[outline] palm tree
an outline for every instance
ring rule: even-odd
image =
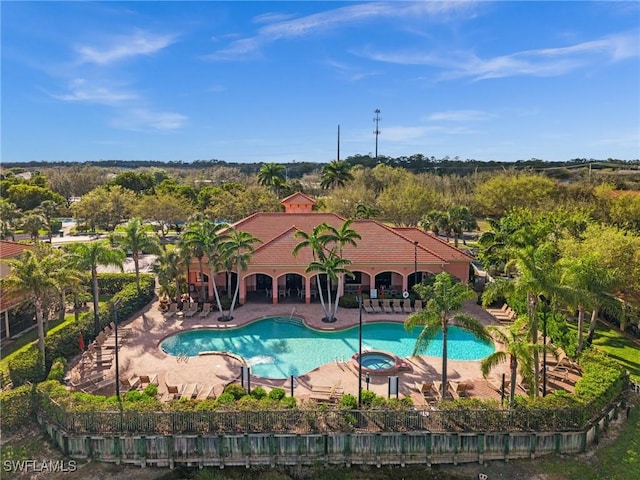
[[[602,307],[612,302],[612,298],[610,294],[620,283],[620,276],[617,270],[604,267],[597,254],[593,253],[583,257],[570,257],[561,259],[560,265],[563,270],[561,280],[571,293],[578,315],[578,337],[577,354],[581,352],[584,347],[583,335],[585,310],[589,308],[592,312],[590,322],[588,339],[591,343],[597,323],[598,314]]]
[[[159,243],[157,236],[151,234],[152,230],[149,225],[144,225],[141,219],[136,217],[131,219],[125,226],[115,231],[112,236],[112,241],[125,251],[130,251],[134,262],[136,281],[136,286],[138,293],[140,293],[139,266],[140,255],[144,252],[149,253],[159,253],[161,249]]]
[[[64,268],[75,272],[75,274],[68,277],[68,281],[67,286],[73,295],[74,313],[74,319],[77,323],[79,319],[80,301],[80,293],[84,291],[86,287],[86,282],[88,279],[87,273],[81,269],[81,258],[68,247],[67,245],[63,250],[64,254],[63,256]]]
[[[472,333],[480,340],[487,343],[491,342],[490,334],[480,321],[466,314],[453,314],[461,309],[464,302],[475,297],[474,292],[465,285],[456,282],[453,276],[445,271],[436,275],[432,286],[418,285],[414,287],[422,298],[428,299],[426,304],[422,311],[412,313],[405,321],[405,327],[408,332],[418,326],[422,327],[414,348],[413,355],[417,355],[425,351],[429,344],[441,331],[443,344],[442,365],[442,398],[445,398],[447,387],[447,346],[448,326],[454,325]]]
[[[223,256],[228,258],[236,268],[237,277],[236,284],[228,316],[224,320],[231,320],[236,301],[238,296],[241,278],[241,272],[247,269],[248,263],[254,251],[253,245],[262,241],[249,233],[236,230],[231,230],[226,241],[223,246],[224,252]]]
[[[74,312],[76,322],[78,317],[78,304],[77,297],[87,279],[87,275],[77,267],[77,257],[73,254],[65,250],[57,249],[53,253],[56,261],[58,262],[58,270],[53,274],[53,278],[59,298],[60,307],[59,312],[59,320],[63,322],[65,314],[66,297],[67,291],[71,291],[74,296]]]
[[[169,286],[173,283],[176,298],[178,297],[181,291],[182,269],[182,260],[180,254],[180,250],[176,249],[166,249],[158,256],[153,266],[153,272],[158,276],[158,281],[162,288],[162,293],[171,297],[171,290]]]
[[[324,316],[323,320],[327,322],[332,322],[336,321],[336,317],[338,305],[338,297],[335,298],[335,305],[332,310],[332,303],[331,286],[333,282],[337,282],[339,292],[341,279],[345,275],[354,275],[350,271],[344,268],[352,262],[342,258],[336,254],[334,250],[331,250],[329,255],[324,257],[322,261],[312,261],[305,270],[306,273],[315,272],[316,275],[325,274],[327,278],[327,301],[325,306],[320,287],[319,290]]]
[[[47,229],[48,240],[50,244],[52,241],[52,230],[53,220],[55,216],[59,214],[60,207],[55,201],[51,200],[45,200],[39,205],[38,209],[41,213]]]
[[[34,211],[30,211],[32,212],[23,217],[22,222],[22,228],[30,235],[31,239],[34,244],[38,241],[40,234],[40,230],[46,225],[44,217],[40,214]]]
[[[271,188],[276,194],[279,190],[286,182],[284,173],[286,168],[282,165],[279,165],[275,163],[266,163],[262,165],[258,174],[258,181],[260,185]]]
[[[360,203],[357,203],[355,211],[355,219],[368,219],[374,216],[378,213],[377,209],[375,207]]]
[[[468,208],[464,206],[455,206],[446,211],[447,220],[447,224],[454,236],[454,242],[456,249],[458,246],[459,240],[462,236],[464,231],[468,231],[477,229],[477,223],[475,219]],[[466,244],[463,237],[463,243]]]
[[[503,349],[496,351],[484,359],[481,363],[481,372],[485,378],[489,375],[490,371],[498,365],[503,363],[509,360],[510,372],[510,383],[509,404],[512,408],[514,404],[518,367],[521,366],[520,370],[523,376],[523,383],[530,386],[534,383],[532,378],[533,366],[533,353],[535,349],[540,353],[549,351],[555,354],[555,348],[551,345],[534,344],[530,342],[526,328],[519,327],[513,326],[507,330],[501,327],[491,326],[486,328],[495,337],[497,341],[503,345]],[[533,392],[530,389],[530,396]]]
[[[338,160],[334,160],[323,166],[321,176],[321,186],[323,189],[334,188],[340,186],[344,186],[349,181],[353,180],[353,176],[350,171],[351,169],[351,165],[344,161]]]
[[[69,246],[71,252],[78,256],[78,265],[81,269],[90,271],[92,280],[92,288],[94,315],[94,332],[96,336],[100,330],[99,315],[99,290],[97,274],[97,268],[99,265],[104,266],[113,266],[123,270],[123,263],[126,257],[125,252],[117,248],[112,248],[108,240],[102,240],[86,243],[75,243]]]
[[[11,203],[4,199],[0,199],[0,239],[6,239],[10,237],[12,241],[15,241],[15,232],[19,220],[21,216],[21,212],[14,203]]]
[[[360,240],[361,238],[357,231],[351,228],[354,219],[346,219],[338,229],[329,226],[328,231],[331,238],[331,241],[336,243],[339,249],[338,255],[340,259],[343,259],[343,248],[346,244],[356,247],[357,245],[356,240]],[[344,275],[340,273],[338,280],[338,293],[340,290],[340,281],[344,282]],[[333,315],[334,318],[337,314],[338,302],[338,297],[336,300]]]
[[[450,229],[447,222],[448,218],[443,212],[436,210],[432,210],[425,214],[422,218],[419,223],[420,227],[425,230],[429,230],[436,235],[440,235],[441,232],[446,233],[447,237],[447,242],[450,233]]]
[[[206,218],[201,220],[190,223],[183,232],[180,241],[182,247],[189,251],[191,256],[198,259],[201,283],[200,301],[204,303],[206,296],[204,277],[204,256],[208,258],[208,265],[210,269],[211,279],[218,304],[221,309],[219,297],[213,276],[217,270],[219,265],[220,255],[219,247],[225,238],[221,234],[221,230],[227,227],[223,224],[217,224]]]
[[[38,346],[44,362],[45,352],[44,306],[47,301],[56,295],[56,286],[54,276],[60,266],[50,246],[43,244],[37,244],[33,250],[25,250],[19,258],[6,260],[11,272],[1,280],[3,288],[8,295],[28,298],[34,304],[38,334]]]
[[[323,223],[314,227],[310,235],[303,231],[296,231],[293,236],[303,238],[294,248],[292,252],[294,258],[302,248],[310,247],[312,251],[313,263],[323,264],[327,257],[326,250],[326,244],[334,240],[330,234],[326,233],[330,227],[327,223]],[[316,284],[323,311],[325,312],[325,317],[328,317],[321,286],[320,277],[321,272],[318,270],[314,270],[316,273]]]

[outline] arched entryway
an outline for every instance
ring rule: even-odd
[[[396,272],[390,271],[379,272],[379,273],[375,275],[375,281],[374,286],[380,293],[383,291],[393,295],[400,294],[402,293],[403,277],[402,275]]]

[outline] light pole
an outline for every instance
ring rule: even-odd
[[[361,408],[362,396],[362,362],[361,358],[362,354],[362,298],[361,289],[359,288],[358,302],[359,312],[359,343],[358,366],[358,408]]]
[[[118,308],[121,298],[119,298],[113,303],[114,311],[114,324],[115,346],[115,369],[116,391],[116,397],[120,403],[120,394],[119,371],[119,356],[118,333]]]

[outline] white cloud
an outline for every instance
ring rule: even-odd
[[[464,52],[393,52],[389,53],[379,52],[361,52],[361,55],[376,61],[399,64],[422,65],[443,69],[444,73],[440,77],[445,79],[469,77],[476,80],[524,75],[543,77],[559,76],[581,68],[600,65],[604,62],[615,62],[640,56],[640,45],[637,32],[614,35],[565,47],[530,50],[484,59],[474,53]]]
[[[169,131],[179,129],[185,125],[187,117],[179,113],[165,112],[157,112],[142,108],[136,108],[124,111],[122,115],[112,121],[112,125],[116,127],[131,130],[152,130]]]
[[[84,79],[74,79],[69,86],[69,93],[63,94],[51,94],[52,97],[62,101],[73,102],[80,102],[107,105],[116,105],[136,99],[137,95],[127,92],[116,90],[106,86],[95,85],[91,85]]]
[[[127,58],[143,55],[149,55],[161,50],[175,42],[175,35],[158,35],[140,30],[128,36],[119,36],[113,39],[110,45],[100,47],[88,46],[84,45],[76,47],[76,51],[80,54],[80,58],[82,62],[106,65]]]
[[[446,17],[454,13],[467,11],[475,2],[460,1],[438,2],[419,2],[371,2],[338,8],[290,20],[282,20],[283,16],[274,13],[270,13],[263,16],[256,17],[255,21],[268,24],[258,30],[257,35],[232,42],[229,46],[205,57],[212,60],[239,60],[238,56],[255,53],[264,45],[282,39],[300,37],[320,32],[324,32],[369,20],[380,18],[426,17],[437,18]]]
[[[451,111],[436,112],[428,116],[427,120],[434,121],[462,122],[471,121],[478,121],[485,120],[492,117],[492,115],[486,112],[477,110],[453,110]]]

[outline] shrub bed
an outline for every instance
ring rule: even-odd
[[[79,342],[79,336],[81,332],[86,343],[90,342],[94,339],[93,312],[83,312],[77,322],[73,321],[45,337],[45,363],[35,343],[23,351],[18,351],[9,362],[9,376],[14,386],[19,386],[26,382],[37,383],[45,379],[54,359],[60,357],[68,360],[80,353]],[[122,287],[113,296],[110,302],[99,310],[99,321],[101,329],[107,326],[113,319],[113,303],[120,299],[118,310],[119,318],[126,319],[150,302],[154,298],[155,280],[152,274],[140,274],[140,294],[138,294],[135,283],[135,274],[107,274],[108,279],[107,284],[111,289],[114,285]]]
[[[32,399],[33,398],[31,385],[23,385],[23,386],[13,389],[0,392],[0,412],[3,412],[0,416],[0,429],[4,432],[13,431],[18,429],[24,425],[26,420],[32,417],[31,413],[33,409]]]

